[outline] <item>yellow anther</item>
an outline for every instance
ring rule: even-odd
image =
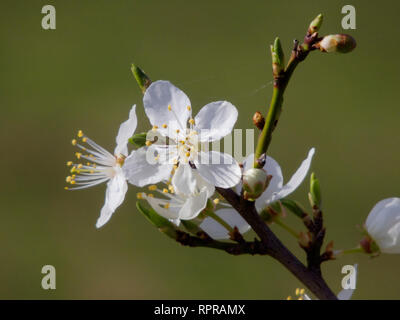
[[[77,159],[81,159],[80,158],[82,154],[78,152],[76,152],[75,155],[77,158]]]
[[[192,126],[193,125],[195,124],[195,120],[194,119],[190,119],[189,122]]]
[[[149,194],[146,196],[154,198],[154,195],[153,194]]]
[[[77,135],[79,138],[83,137],[84,134],[83,134],[82,130],[79,130]]]
[[[167,128],[167,124],[163,124],[162,126],[163,128]]]
[[[171,111],[172,109],[171,105],[168,105],[168,110]]]
[[[177,128],[176,133],[180,133],[180,130],[178,129]]]
[[[77,168],[80,169],[84,166],[82,164],[78,164]]]
[[[64,187],[65,191],[66,190],[70,189],[68,187]]]
[[[71,176],[67,176],[66,178],[66,182],[69,183],[72,179],[72,177]]]
[[[186,141],[183,140],[179,141],[179,142],[184,145],[186,143],[184,142]]]
[[[141,193],[137,193],[137,199],[143,199],[143,194]]]
[[[89,162],[87,162],[86,165],[89,166],[92,164]]]
[[[72,180],[71,179],[70,184],[74,185],[76,183],[75,180]]]
[[[153,191],[157,190],[157,186],[155,185],[151,185],[147,188],[151,191]]]
[[[295,294],[298,295],[300,294],[300,289],[298,288],[296,288]]]
[[[190,111],[191,110],[191,106],[187,106],[187,110]]]
[[[163,188],[163,193],[168,193],[168,189],[167,188]]]
[[[170,207],[170,203],[166,203],[164,206],[165,209],[168,209]]]
[[[168,188],[171,193],[174,193],[174,189],[172,185],[169,185]]]
[[[186,152],[185,156],[188,157],[190,156],[190,152]]]
[[[213,203],[217,205],[218,203],[219,205],[220,199],[217,198],[213,200]]]
[[[75,139],[74,138],[71,142],[74,147],[77,143],[77,140]]]
[[[68,161],[67,164],[67,166],[70,166],[74,163],[72,161]]]
[[[175,164],[174,166],[173,164],[173,170],[176,170],[178,167],[179,166]]]
[[[146,146],[150,146],[152,143],[152,142],[148,140],[145,142]]]
[[[152,129],[155,130],[159,129],[158,128],[157,124],[156,126],[155,124]]]
[[[286,300],[292,300],[292,297],[290,296],[288,296]]]
[[[305,293],[305,289],[303,288],[304,289],[300,289],[300,295],[303,295]]]
[[[90,172],[92,175],[95,171],[94,170],[90,170]]]
[[[87,138],[85,136],[83,139],[82,137],[82,142],[86,142],[87,140]]]

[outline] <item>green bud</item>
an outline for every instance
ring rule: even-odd
[[[129,137],[129,142],[138,148],[142,147],[146,145],[146,139],[147,133],[136,133],[138,134],[134,134],[130,139]]]
[[[243,181],[244,199],[253,201],[258,198],[264,191],[268,186],[271,177],[267,173],[264,169],[256,168],[250,168],[244,172],[243,177]]]
[[[319,14],[311,23],[309,26],[308,30],[308,34],[312,34],[316,32],[318,32],[321,27],[323,20],[323,15],[321,14]]]
[[[275,77],[279,75],[284,69],[284,55],[280,40],[277,36],[274,42],[274,44],[270,46],[272,59],[273,74]]]
[[[303,218],[308,215],[307,214],[301,205],[297,202],[293,200],[287,199],[281,199],[280,201],[285,208],[286,208],[300,218]]]
[[[315,173],[312,173],[310,179],[310,191],[309,196],[310,194],[310,201],[312,206],[317,205],[315,206],[321,207],[321,196],[319,180],[316,178]]]
[[[356,42],[354,38],[349,35],[343,34],[336,34],[334,35],[330,35],[326,36],[319,42],[315,45],[320,51],[329,53],[332,52],[347,53],[352,51],[356,46]]]
[[[143,94],[145,93],[146,89],[150,86],[151,82],[150,78],[145,74],[143,70],[136,66],[137,65],[132,64],[131,70]]]
[[[176,231],[177,229],[174,224],[167,219],[159,215],[151,208],[147,208],[142,205],[138,200],[136,204],[137,209],[155,226],[159,229],[159,231],[165,234],[169,237],[176,240],[177,239],[177,235]]]

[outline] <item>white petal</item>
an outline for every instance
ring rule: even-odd
[[[168,81],[163,81],[159,80],[152,83],[146,91],[144,95],[143,101],[146,114],[153,126],[158,126],[161,133],[167,136],[168,130],[174,130],[179,129],[182,131],[186,129],[187,121],[191,115],[191,107],[189,111],[188,108],[191,104],[189,99],[184,92],[173,85]],[[167,128],[163,128],[163,124],[167,124]],[[171,111],[167,108],[171,105]]]
[[[228,154],[215,151],[212,151],[207,153],[203,152],[200,153],[199,158],[195,163],[197,169],[200,175],[207,181],[215,186],[223,188],[229,188],[233,187],[239,183],[241,178],[241,170],[238,164],[234,158]]]
[[[117,134],[116,141],[117,145],[115,149],[114,154],[118,156],[118,155],[123,154],[121,155],[127,156],[128,154],[128,149],[127,147],[128,139],[131,138],[136,129],[137,125],[137,119],[135,109],[136,109],[136,105],[134,105],[131,109],[129,115],[129,119],[122,123],[119,129],[118,136]]]
[[[149,163],[147,156],[147,151],[148,149],[144,147],[139,149],[132,152],[130,156],[126,158],[123,166],[123,170],[127,180],[132,184],[137,186],[142,187],[149,184],[154,184],[164,180],[166,180],[170,177],[173,166],[172,164],[157,164]]]
[[[128,187],[125,179],[122,173],[116,175],[108,182],[107,186],[105,199],[105,203],[101,211],[100,216],[97,221],[96,226],[98,228],[102,227],[109,220],[116,209],[120,206],[124,199]]]
[[[193,173],[193,169],[191,168],[189,164],[186,164],[180,163],[173,176],[172,180],[172,184],[176,193],[181,194],[192,194],[196,191],[197,181],[197,180]]]
[[[307,175],[308,172],[311,165],[312,159],[315,152],[315,148],[311,148],[309,152],[307,157],[302,163],[295,173],[291,178],[287,184],[283,186],[282,190],[281,190],[275,195],[273,200],[276,201],[283,198],[287,196],[297,189],[300,185]]]
[[[272,178],[266,190],[262,194],[256,201],[255,205],[256,205],[257,210],[261,210],[267,205],[274,201],[274,196],[282,189],[283,183],[283,178],[281,169],[278,163],[271,157],[267,156],[265,164],[263,168],[266,170],[268,175],[272,175]],[[254,154],[249,155],[243,164],[244,171],[253,167],[254,159]]]
[[[206,191],[207,195],[207,198],[209,198],[213,195],[215,191],[215,187],[204,179],[201,176],[198,172],[198,170],[193,170],[193,173],[197,181],[197,192]]]
[[[368,232],[378,245],[382,252],[389,253],[400,253],[400,198],[389,198],[381,201],[376,204],[369,214],[365,224]]]
[[[355,289],[343,289],[338,293],[337,298],[340,300],[350,300],[353,294]],[[355,277],[357,277],[357,271],[358,265],[356,264],[354,264],[355,272]]]
[[[230,208],[226,208],[222,209],[218,209],[215,213],[232,227],[238,227],[240,233],[244,233],[248,231],[250,227],[244,219],[234,209]],[[209,236],[216,240],[225,239],[229,239],[228,230],[219,223],[213,219],[207,216],[200,225],[200,228],[206,232]]]
[[[238,116],[238,112],[235,106],[230,103],[226,101],[220,101],[214,102],[208,104],[202,108],[195,118],[195,130],[200,132],[199,135],[199,141],[214,141],[219,140],[225,136],[230,134],[236,122]]]
[[[167,210],[164,206],[168,203],[170,203],[170,201],[169,200],[146,196],[145,198],[153,209],[160,215],[168,219],[175,220],[179,219],[179,207],[169,207]],[[175,223],[177,222],[176,220]]]
[[[179,212],[179,218],[183,220],[189,220],[193,219],[198,216],[199,213],[206,207],[207,201],[207,190],[206,192],[205,190],[201,192],[188,198],[184,204]]]

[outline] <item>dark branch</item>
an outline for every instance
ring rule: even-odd
[[[241,215],[245,219],[260,238],[267,254],[279,261],[283,265],[298,279],[303,283],[320,299],[326,299],[335,300],[338,298],[330,289],[322,277],[320,271],[308,268],[301,263],[280,241],[260,217],[254,206],[254,202],[246,201],[230,189],[217,188],[217,190]]]

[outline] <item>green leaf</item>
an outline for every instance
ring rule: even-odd
[[[321,206],[321,196],[319,180],[316,178],[315,173],[312,173],[310,179],[310,192],[312,204],[313,207],[315,205],[319,207]]]
[[[293,200],[287,199],[281,199],[280,201],[284,207],[291,211],[293,213],[300,218],[304,218],[307,214],[300,204],[297,202]]]
[[[130,139],[129,137],[129,142],[135,146],[139,148],[145,146],[146,144],[146,139],[147,133],[145,132],[141,133],[134,134]]]
[[[177,229],[174,224],[167,219],[159,215],[156,211],[151,208],[148,208],[142,205],[140,201],[137,201],[136,204],[137,209],[155,226],[159,229],[159,231],[165,234],[171,238],[176,240],[177,236],[176,231]]]
[[[133,64],[132,65],[131,70],[139,86],[139,87],[143,94],[144,94],[148,87],[150,86],[151,82],[150,78],[146,75],[142,69],[137,66]]]

